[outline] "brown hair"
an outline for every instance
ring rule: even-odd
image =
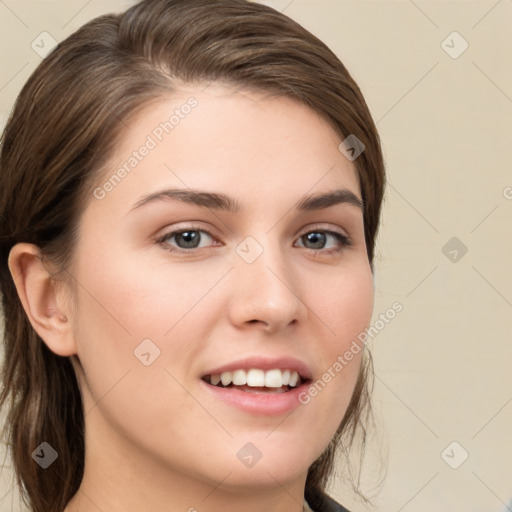
[[[353,133],[366,148],[355,161],[362,193],[365,237],[371,269],[385,183],[385,172],[378,134],[360,90],[339,59],[326,45],[288,17],[267,6],[242,0],[145,0],[119,15],[107,15],[93,19],[61,43],[35,70],[20,93],[1,139],[0,168],[0,281],[5,326],[4,357],[0,405],[7,409],[4,435],[11,454],[22,497],[34,512],[61,512],[80,486],[84,467],[84,417],[81,394],[70,359],[53,354],[35,332],[25,315],[6,262],[11,248],[20,241],[36,244],[49,261],[64,269],[76,244],[75,231],[81,213],[91,198],[91,187],[125,130],[127,120],[151,102],[168,95],[181,84],[218,82],[295,98],[322,116],[343,139]],[[322,456],[309,467],[305,495],[313,509],[332,472],[336,447],[349,450],[359,430],[365,435],[363,417],[368,410],[369,385],[372,375],[369,355],[364,359],[352,399],[336,435]],[[58,460],[43,471],[30,455],[44,440],[58,451]]]

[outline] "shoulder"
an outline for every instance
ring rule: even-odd
[[[349,512],[349,510],[344,507],[329,496],[324,493],[315,492],[314,495],[308,496],[308,502],[310,506],[314,512]]]
[[[349,512],[349,511],[329,496],[324,494],[320,497],[324,503],[322,504],[324,508],[314,512]]]
[[[326,504],[325,512],[349,512],[348,510],[333,499],[330,497],[326,495],[324,495],[324,499]]]

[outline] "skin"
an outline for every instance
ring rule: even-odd
[[[80,490],[69,503],[65,512],[165,510],[170,511],[301,511],[307,469],[326,447],[344,416],[360,367],[360,353],[313,399],[290,413],[274,416],[249,414],[205,395],[199,378],[211,368],[248,356],[292,356],[306,362],[317,380],[370,322],[373,309],[373,283],[365,245],[362,209],[347,203],[313,211],[298,211],[294,205],[305,196],[345,188],[362,198],[354,165],[337,148],[342,139],[313,111],[291,99],[212,85],[185,87],[149,107],[129,123],[99,187],[139,148],[156,127],[192,95],[199,103],[103,200],[92,196],[79,222],[79,239],[64,281],[52,281],[35,245],[19,244],[11,251],[10,266],[29,320],[50,349],[59,355],[72,356],[84,399],[86,430],[85,473]],[[143,196],[169,188],[193,189],[226,194],[240,203],[240,212],[232,213],[172,200],[161,200],[133,209]],[[167,233],[191,226],[211,232],[211,237],[202,233],[201,248],[180,251],[176,236],[161,244],[155,240]],[[311,248],[303,234],[337,230],[350,238],[352,245],[344,247],[330,234],[323,248]],[[134,349],[147,337],[159,348],[161,355],[146,367],[134,356]],[[253,263],[246,263],[234,249],[250,235],[264,251]],[[247,469],[236,456],[238,451],[249,441],[263,454],[257,464]]]

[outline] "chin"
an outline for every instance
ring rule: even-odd
[[[286,486],[300,479],[305,481],[309,466],[297,466],[291,467],[288,462],[283,461],[282,463],[272,464],[265,466],[258,464],[251,469],[235,467],[226,481],[226,485],[230,486],[235,492],[240,492],[247,491],[247,487],[264,489],[269,488],[273,488],[277,485],[282,486]]]
[[[304,440],[291,445],[276,437],[276,441],[263,440],[252,443],[250,441],[242,443],[241,448],[237,446],[233,453],[235,457],[226,459],[223,453],[224,467],[220,472],[225,475],[230,474],[226,481],[227,484],[241,490],[257,486],[263,488],[289,484],[300,479],[305,480],[309,468],[314,461],[322,452],[325,447],[312,445],[311,440]],[[216,464],[215,477],[218,481],[220,468]]]

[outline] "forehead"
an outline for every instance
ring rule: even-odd
[[[108,189],[104,202],[134,202],[141,194],[154,192],[163,187],[175,187],[216,190],[236,195],[241,201],[254,199],[253,194],[258,194],[261,201],[285,201],[287,196],[294,200],[309,193],[342,185],[360,196],[359,183],[354,164],[344,157],[338,148],[342,138],[317,113],[294,99],[214,84],[184,87],[155,103],[149,105],[130,121],[119,141],[115,152],[102,175],[99,186]]]

